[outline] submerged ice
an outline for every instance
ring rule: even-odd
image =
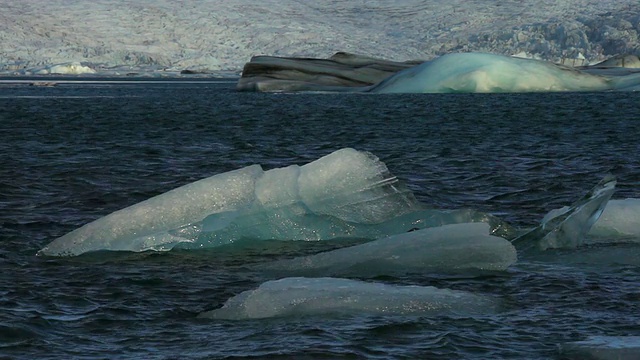
[[[358,245],[312,255],[263,265],[260,269],[270,272],[311,276],[368,276],[401,275],[409,273],[482,273],[488,271],[503,271],[516,262],[517,256],[515,247],[507,239],[489,235],[490,227],[488,223],[461,223],[429,228],[395,235]]]
[[[400,286],[346,279],[344,278],[287,278],[265,282],[255,289],[243,292],[231,298],[221,308],[199,314],[204,318],[237,320],[275,317],[329,314],[358,314],[362,313],[392,315],[435,315],[452,314],[459,315],[492,313],[499,309],[500,302],[494,298],[461,291],[419,286]]]

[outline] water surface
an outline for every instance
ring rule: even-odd
[[[533,226],[550,210],[573,202],[610,172],[619,178],[615,198],[640,198],[640,93],[473,94],[459,95],[267,94],[234,92],[232,83],[133,82],[129,83],[70,83],[48,88],[11,83],[0,83],[0,312],[0,357],[32,359],[59,358],[312,358],[509,358],[546,359],[558,357],[558,344],[598,335],[611,336],[640,335],[640,251],[637,245],[621,245],[549,252],[541,256],[523,258],[506,273],[472,279],[445,279],[424,274],[373,279],[396,284],[431,285],[497,296],[505,302],[503,312],[470,317],[337,316],[290,318],[234,322],[197,319],[197,313],[218,307],[231,296],[271,279],[251,269],[251,264],[344,246],[337,241],[320,244],[270,242],[199,251],[174,251],[167,253],[101,253],[72,258],[35,257],[35,253],[50,241],[103,215],[198,179],[257,163],[266,169],[310,162],[340,148],[350,147],[374,153],[426,203],[441,209],[472,208],[492,213],[519,227]]]

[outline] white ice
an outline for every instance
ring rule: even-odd
[[[221,308],[199,314],[205,318],[236,320],[291,316],[339,314],[358,314],[413,315],[425,316],[432,315],[459,315],[492,313],[499,310],[500,302],[492,297],[473,294],[468,292],[420,286],[399,286],[336,278],[284,278],[279,280],[265,282],[255,289],[243,292],[231,298]]]
[[[631,241],[640,242],[640,199],[629,198],[621,200],[610,200],[607,204],[601,216],[591,229],[588,234],[591,238],[598,238],[602,241],[614,241],[617,239],[625,241]]]
[[[217,175],[188,184],[113,213],[87,224],[55,240],[41,250],[40,254],[56,256],[78,255],[86,252],[102,250],[117,250],[140,251],[151,249],[170,249],[177,243],[184,241],[193,241],[194,235],[200,232],[200,226],[191,224],[196,223],[212,213],[236,210],[252,202],[254,198],[255,181],[262,173],[261,166],[254,165],[245,168]]]
[[[594,360],[635,360],[640,359],[640,336],[591,336],[585,340],[565,343],[560,345],[560,351],[563,358],[579,360],[587,359]]]
[[[82,64],[78,62],[70,62],[72,63],[57,64],[39,69],[34,70],[34,74],[41,75],[55,74],[66,75],[94,74],[97,72],[90,67]]]
[[[465,223],[441,226],[395,235],[354,246],[308,256],[262,265],[261,270],[290,275],[319,276],[367,276],[400,275],[411,273],[451,273],[480,274],[487,271],[499,271],[504,270],[517,261],[517,252],[512,244],[503,238],[489,235],[490,227],[485,223]]]
[[[402,71],[374,86],[368,91],[376,93],[475,93],[585,91],[621,90],[640,85],[640,73],[619,77],[608,77],[590,74],[544,61],[492,54],[478,53],[453,53]]]
[[[237,0],[185,2],[166,0],[113,1],[109,0],[48,0],[45,7],[42,0],[2,1],[0,7],[0,70],[22,73],[30,69],[75,61],[92,63],[99,72],[115,69],[123,74],[144,69],[167,71],[184,69],[239,72],[252,55],[266,55],[326,58],[339,50],[398,61],[421,59],[427,60],[446,53],[475,51],[510,55],[519,53],[573,65],[582,65],[583,58],[592,62],[617,54],[638,52],[638,42],[640,3],[636,0],[509,0],[505,1],[471,0],[374,0],[365,1],[321,0],[314,1],[276,0],[251,1]]]

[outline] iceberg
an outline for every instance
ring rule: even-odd
[[[440,226],[394,235],[362,244],[308,256],[279,261],[259,266],[260,270],[298,276],[365,276],[400,275],[411,273],[461,273],[470,274],[504,270],[517,261],[516,248],[507,239],[489,235],[490,227],[488,223],[464,223]]]
[[[603,243],[626,242],[640,242],[640,199],[630,198],[621,200],[609,200],[606,204],[602,213],[598,219],[587,233],[587,237],[584,239],[585,243]],[[565,213],[570,209],[567,206],[562,208],[552,210],[544,217],[543,222]]]
[[[237,320],[293,316],[340,314],[370,314],[426,316],[431,315],[459,315],[492,313],[499,310],[500,302],[492,297],[473,294],[468,292],[420,286],[400,286],[366,282],[339,278],[328,278],[287,278],[265,282],[255,289],[243,292],[229,299],[221,308],[201,313],[199,317],[203,318]]]
[[[552,248],[575,248],[585,243],[587,234],[602,214],[615,189],[616,179],[612,175],[608,175],[584,196],[569,207],[553,210],[544,217],[539,226],[519,236],[512,241],[518,248],[523,250],[534,248],[541,250]]]
[[[53,241],[41,250],[38,254],[56,256],[75,255],[98,250],[121,251],[169,250],[178,245],[184,248],[212,247],[231,243],[240,239],[319,240],[348,237],[373,238],[409,230],[416,225],[402,222],[393,227],[392,219],[424,209],[412,193],[399,182],[379,159],[371,154],[347,148],[335,152],[303,166],[294,165],[265,171],[258,165],[212,176],[178,188],[113,213],[81,227]],[[442,218],[458,218],[447,215]]]
[[[640,358],[640,336],[591,336],[585,340],[560,344],[559,349],[561,354],[568,359],[572,359],[613,360],[632,360]]]
[[[540,60],[520,58],[494,54],[480,53],[452,53],[399,72],[366,90],[373,93],[473,93],[588,91],[622,90],[640,85],[640,72],[622,76],[612,76],[594,75],[590,73]]]
[[[40,69],[34,71],[35,74],[40,75],[54,74],[63,75],[73,75],[90,74],[94,74],[97,72],[95,70],[88,66],[83,65],[79,62],[72,62],[68,63],[57,64]]]

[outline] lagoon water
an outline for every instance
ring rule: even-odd
[[[36,252],[55,238],[111,212],[201,178],[258,163],[266,169],[307,163],[343,147],[371,151],[425,203],[444,209],[470,208],[491,213],[519,227],[533,227],[549,210],[573,203],[609,172],[619,179],[614,199],[640,198],[640,93],[467,94],[276,94],[234,92],[234,81],[69,82],[52,87],[27,86],[23,83],[0,83],[0,358],[21,359],[103,358],[116,359],[318,358],[547,359],[571,357],[560,353],[562,343],[586,340],[591,336],[640,336],[640,245],[626,244],[596,246],[524,256],[506,272],[475,278],[433,276],[429,274],[356,279],[398,285],[420,285],[466,291],[500,299],[501,311],[475,315],[387,316],[378,314],[302,316],[240,321],[197,318],[199,313],[220,307],[229,298],[271,279],[251,265],[352,245],[354,240],[316,243],[284,242],[243,243],[211,250],[180,250],[163,253],[96,253],[70,258],[36,257]]]

